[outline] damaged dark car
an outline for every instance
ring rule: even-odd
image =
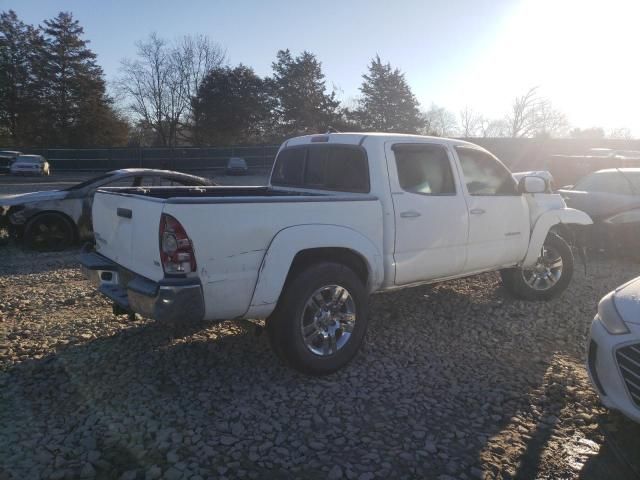
[[[640,168],[613,168],[596,171],[582,178],[574,185],[569,185],[558,190],[565,200],[568,206],[587,212],[594,222],[587,231],[586,243],[592,248],[614,252],[636,252],[640,242]]]
[[[119,169],[61,190],[42,191],[9,196],[0,198],[0,228],[8,229],[10,236],[22,241],[28,247],[35,250],[52,251],[62,250],[76,243],[93,240],[92,213],[93,197],[98,188],[107,187],[196,186],[210,186],[216,184],[205,178],[179,172],[150,169]]]

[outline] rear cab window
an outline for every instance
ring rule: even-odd
[[[344,145],[328,145],[308,145],[285,148],[277,156],[271,180],[271,185],[357,193],[368,193],[370,189],[368,160],[364,149],[356,146]]]

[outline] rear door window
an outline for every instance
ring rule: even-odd
[[[449,158],[444,148],[437,145],[397,144],[393,146],[400,187],[405,191],[425,195],[455,195],[456,191],[454,179]]]
[[[304,147],[295,147],[281,151],[277,158],[271,184],[337,191],[365,193],[370,191],[368,162],[364,150],[357,147],[330,145],[313,145]]]

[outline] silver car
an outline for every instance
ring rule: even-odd
[[[28,247],[38,250],[62,250],[77,241],[93,241],[92,214],[93,197],[99,187],[179,187],[192,186],[196,187],[216,185],[211,181],[205,178],[178,172],[152,169],[122,169],[109,172],[63,190],[42,191],[10,196],[0,198],[0,226],[8,227],[14,237],[23,240]]]
[[[10,173],[14,175],[34,175],[47,176],[51,174],[50,166],[47,160],[42,155],[19,155],[11,165],[10,168]]]

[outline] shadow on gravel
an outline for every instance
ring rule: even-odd
[[[566,405],[566,387],[560,384],[552,393],[547,386],[545,393],[547,395],[552,395],[560,400],[548,406],[541,412],[542,418],[535,424],[535,429],[527,443],[524,453],[520,456],[520,462],[514,478],[525,480],[526,479],[536,479],[541,466],[543,453],[553,435],[554,430],[560,421],[559,417],[563,409]]]
[[[13,275],[34,274],[39,274],[54,271],[63,268],[74,268],[78,266],[77,256],[81,253],[79,248],[72,248],[58,252],[37,252],[29,250],[12,239],[7,245],[0,245],[0,277]]]
[[[540,469],[541,452],[549,442],[557,411],[566,411],[576,383],[546,382],[557,350],[568,350],[580,357],[574,346],[584,339],[584,322],[569,323],[565,302],[527,303],[505,298],[494,274],[472,279],[372,296],[370,328],[362,352],[348,368],[326,378],[305,377],[281,365],[270,350],[265,334],[258,338],[247,323],[209,324],[174,335],[169,328],[150,322],[131,325],[116,334],[66,348],[45,358],[25,360],[0,374],[0,479],[4,468],[8,478],[57,478],[95,475],[99,478],[117,478],[130,471],[128,478],[188,478],[193,475],[259,478],[326,478],[333,472],[332,478],[436,478],[440,475],[499,478],[527,475]],[[582,315],[588,319],[593,307],[586,298],[579,298]]]
[[[591,457],[584,465],[579,478],[585,480],[599,480],[605,478],[628,480],[640,479],[640,439],[640,426],[617,412],[606,412],[598,417],[598,426],[604,438],[602,445],[597,455]]]
[[[58,472],[61,477],[77,477],[88,460],[88,452],[99,458],[93,462],[100,478],[113,478],[114,473],[144,467],[153,463],[165,463],[164,455],[157,452],[140,452],[145,431],[156,435],[163,424],[172,425],[190,413],[193,405],[187,405],[187,399],[202,392],[183,389],[183,382],[195,372],[203,381],[228,360],[224,352],[237,349],[238,337],[254,336],[245,325],[235,324],[212,342],[208,337],[183,345],[179,343],[196,335],[210,324],[175,329],[152,323],[126,328],[112,336],[69,347],[38,360],[27,360],[0,374],[0,424],[4,427],[0,439],[0,478],[38,478],[56,477],[55,469],[41,470],[33,477],[28,474],[30,467],[51,463],[65,465]],[[19,444],[26,434],[43,445],[26,457],[28,461],[21,465],[20,458],[7,457],[8,445]],[[217,409],[207,397],[194,413],[203,419]],[[143,420],[146,429],[133,432],[124,412],[134,415],[137,421]],[[240,379],[259,365],[237,364],[233,369]],[[232,355],[242,355],[236,350]]]
[[[190,473],[209,473],[225,468],[258,472],[258,477],[287,478],[293,474],[307,478],[325,478],[336,461],[351,479],[370,472],[409,478],[462,474],[474,465],[489,438],[501,431],[518,411],[528,387],[539,384],[544,372],[544,357],[514,376],[512,363],[487,347],[505,342],[513,334],[499,325],[504,299],[497,293],[474,299],[446,287],[425,288],[375,297],[368,341],[352,366],[324,379],[303,376],[281,365],[269,348],[265,335],[257,338],[246,323],[227,323],[183,330],[177,337],[170,329],[154,323],[126,328],[117,334],[70,347],[38,360],[26,360],[0,376],[0,424],[7,426],[0,442],[0,453],[31,438],[31,447],[1,461],[15,478],[27,477],[35,464],[42,477],[82,475],[82,469],[95,469],[98,478],[112,478],[134,469],[141,478],[156,464],[165,472],[177,463],[188,470],[191,463],[200,466]],[[469,327],[464,316],[452,313],[451,306],[490,323]],[[469,348],[470,342],[485,345],[485,349]],[[450,330],[465,332],[451,339]],[[407,321],[417,315],[422,322]],[[389,331],[389,325],[403,332]]]

